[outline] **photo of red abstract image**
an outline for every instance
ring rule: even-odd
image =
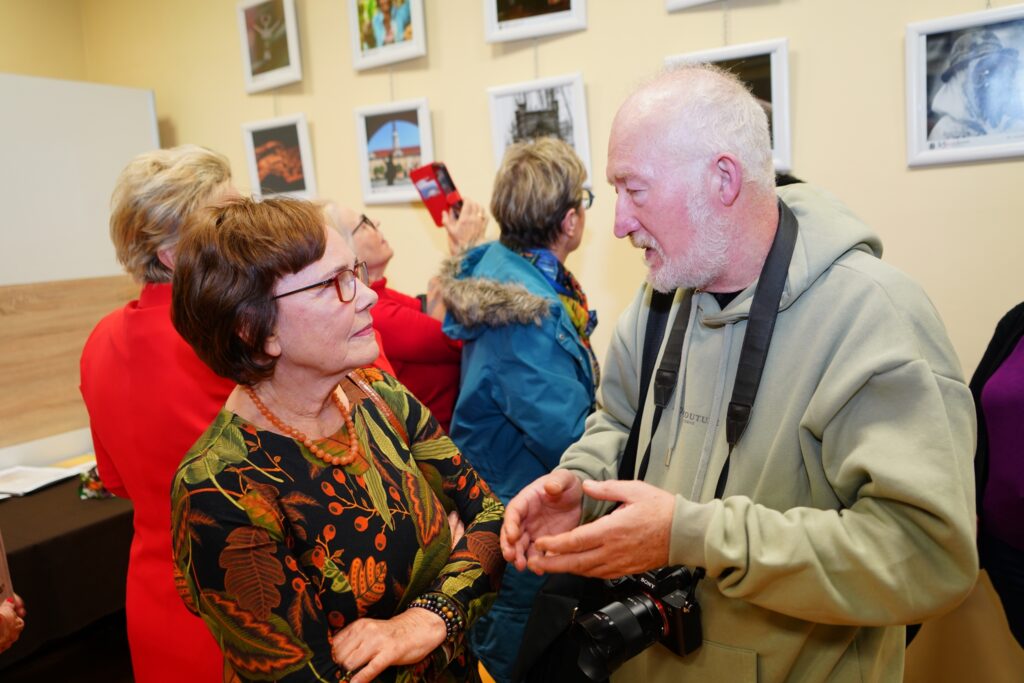
[[[291,125],[256,131],[252,132],[261,194],[271,194],[307,190],[304,176],[297,129]]]

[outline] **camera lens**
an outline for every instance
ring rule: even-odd
[[[658,641],[666,627],[665,618],[657,603],[646,594],[639,593],[608,604],[603,608],[578,618],[575,634],[581,645],[578,663],[582,672],[592,680],[604,680],[624,662]]]

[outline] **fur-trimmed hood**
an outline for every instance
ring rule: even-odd
[[[545,318],[551,315],[552,305],[559,304],[556,293],[537,270],[523,258],[497,242],[490,242],[444,262],[438,279],[448,314],[445,326],[446,333],[456,338],[468,339],[476,336],[480,328],[522,324],[540,325]]]

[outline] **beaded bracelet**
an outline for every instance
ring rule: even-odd
[[[442,593],[429,593],[416,598],[409,604],[409,608],[416,607],[425,609],[441,617],[446,627],[446,638],[450,640],[463,631],[466,625],[466,621],[458,604],[448,596]]]

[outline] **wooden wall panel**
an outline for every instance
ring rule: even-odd
[[[79,359],[84,342],[95,325],[103,316],[136,297],[139,287],[126,275],[0,287],[0,447],[74,430],[88,425],[87,414],[79,392]]]

